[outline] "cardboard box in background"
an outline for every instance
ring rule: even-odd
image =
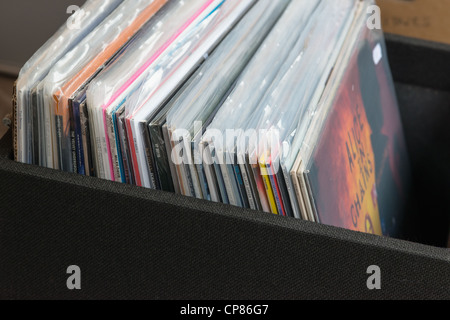
[[[432,41],[450,44],[450,0],[377,0],[377,4],[380,5],[384,32],[391,33]]]

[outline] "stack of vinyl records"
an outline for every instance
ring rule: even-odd
[[[133,185],[179,193],[187,196],[380,235],[400,236],[409,182],[409,168],[400,118],[382,31],[370,26],[372,0],[326,0],[107,0],[86,2],[79,29],[73,30],[65,25],[36,53],[21,71],[16,88],[15,156],[18,161]]]

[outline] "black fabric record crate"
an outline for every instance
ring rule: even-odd
[[[414,298],[423,299],[450,299],[450,249],[445,249],[449,230],[450,193],[450,46],[387,35],[387,41],[390,61],[397,89],[414,176],[414,192],[409,210],[410,228],[407,241],[375,236],[188,198],[177,195],[134,187],[17,163],[11,160],[11,132],[0,142],[0,298],[7,299],[329,299],[397,299]],[[81,268],[81,290],[69,291],[66,286],[66,268],[74,264]],[[367,267],[377,265],[381,270],[381,290],[368,290],[367,285]]]

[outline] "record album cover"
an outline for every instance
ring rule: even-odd
[[[351,56],[333,101],[306,171],[306,178],[313,200],[313,206],[321,223],[373,234],[400,237],[401,229],[403,207],[407,197],[409,181],[409,166],[400,116],[382,37],[376,41],[371,38],[368,34],[359,42]]]

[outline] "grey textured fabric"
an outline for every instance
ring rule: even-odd
[[[372,236],[197,200],[175,195],[118,184],[0,160],[0,222],[0,298],[80,298],[212,299],[331,299],[352,298],[359,299],[450,298],[450,251],[392,239]],[[82,290],[74,292],[66,289],[66,267],[77,264],[82,269]],[[382,291],[371,291],[366,288],[367,268],[372,265],[380,266],[382,273]]]

